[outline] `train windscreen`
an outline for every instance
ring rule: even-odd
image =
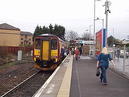
[[[57,48],[57,40],[56,39],[52,39],[51,42],[51,48],[52,50],[56,50]]]
[[[36,39],[35,42],[35,49],[40,49],[41,47],[41,40],[40,39]]]

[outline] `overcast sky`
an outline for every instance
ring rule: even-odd
[[[93,18],[94,0],[0,0],[0,23],[7,23],[14,26],[19,28],[23,31],[28,31],[33,33],[36,26],[38,25],[45,26],[43,25],[47,26],[51,23],[52,24],[58,24],[63,26],[67,29],[65,30],[72,30],[76,32],[80,35],[82,35],[82,33],[86,32],[90,25],[92,25],[91,27],[91,31],[93,34]],[[110,0],[111,1],[111,5],[110,8],[111,12],[109,15],[109,29],[108,36],[111,35],[113,35],[117,38],[123,39],[128,37],[126,36],[129,35],[129,0]],[[105,19],[104,8],[102,5],[104,5],[105,0],[100,0],[102,1],[96,1],[96,17],[98,17],[101,19]],[[98,31],[102,26],[102,21],[100,20],[98,21],[96,21],[96,31]]]

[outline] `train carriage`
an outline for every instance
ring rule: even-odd
[[[39,69],[42,70],[53,70],[57,67],[60,62],[61,62],[62,58],[61,52],[62,48],[63,47],[65,46],[65,42],[55,35],[49,34],[42,34],[40,35],[35,37],[34,42],[34,53],[33,55],[35,56],[33,56],[35,63],[34,67]]]

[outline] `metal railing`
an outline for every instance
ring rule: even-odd
[[[109,52],[110,50],[109,54],[110,52],[111,55],[115,64],[116,65],[110,64],[112,68],[118,71],[119,71],[124,74],[128,76],[129,76],[129,52],[127,52],[127,48],[125,46],[121,48],[115,48],[117,47],[110,48]]]

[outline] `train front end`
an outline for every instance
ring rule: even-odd
[[[35,63],[34,67],[39,69],[42,70],[46,71],[47,70],[54,70],[58,65],[60,61],[60,53],[59,55],[60,50],[59,39],[57,37],[50,35],[41,35],[43,36],[39,36],[35,38],[34,43],[34,59]]]

